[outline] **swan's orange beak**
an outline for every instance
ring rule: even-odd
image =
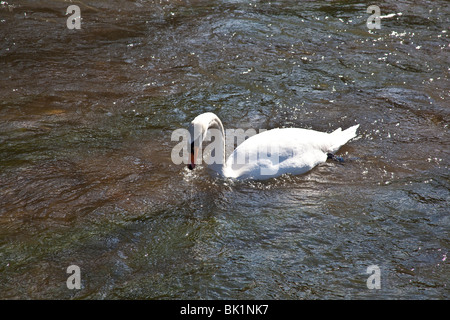
[[[196,160],[198,155],[198,147],[195,147],[193,142],[191,145],[191,151],[190,164],[188,166],[189,169],[192,170],[194,169],[196,164],[195,163]]]

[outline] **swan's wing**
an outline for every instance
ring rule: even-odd
[[[225,176],[237,178],[244,178],[265,179],[281,175],[285,173],[299,174],[307,172],[319,163],[326,161],[327,157],[326,152],[328,134],[316,131],[304,129],[293,128],[291,129],[275,129],[267,131],[251,137],[238,146],[228,159],[224,171]]]
[[[359,126],[358,124],[343,131],[340,128],[331,133],[326,133],[312,130],[297,128],[273,129],[264,132],[251,137],[238,146],[229,157],[223,170],[226,177],[240,178],[267,179],[273,177],[279,176],[286,173],[295,174],[301,174],[307,172],[317,165],[326,161],[328,152],[335,152],[348,141],[356,136],[356,131]]]

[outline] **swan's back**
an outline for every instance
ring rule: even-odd
[[[272,129],[250,137],[237,147],[227,160],[223,174],[227,177],[242,179],[242,178],[265,179],[279,176],[287,173],[296,175],[304,173],[310,170],[320,163],[327,161],[327,153],[331,153],[335,152],[348,141],[356,136],[356,131],[359,125],[356,125],[343,131],[340,128],[331,133],[326,133],[312,130],[297,128]]]

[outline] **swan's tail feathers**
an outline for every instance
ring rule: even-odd
[[[348,141],[356,137],[357,135],[357,133],[356,132],[359,127],[359,124],[357,124],[341,132],[344,136],[344,133],[347,138],[347,142]]]
[[[339,127],[339,128],[332,132],[331,134],[337,134],[338,132],[342,132],[342,128]]]
[[[350,140],[356,137],[357,133],[356,132],[359,126],[359,124],[357,124],[347,129],[342,131],[340,128],[330,134],[334,137],[333,141],[333,145],[331,149],[332,152],[336,152],[339,148]]]

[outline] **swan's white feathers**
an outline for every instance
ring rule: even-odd
[[[289,173],[295,175],[304,173],[327,160],[327,153],[334,153],[343,145],[356,136],[356,131],[359,125],[355,125],[343,131],[340,127],[331,133],[320,132],[313,130],[298,128],[290,128],[274,129],[262,132],[249,138],[239,145],[227,159],[225,165],[220,169],[223,176],[231,178],[243,179],[247,178],[263,180]],[[223,127],[218,117],[212,113],[205,113],[196,117],[191,124],[206,131],[210,127],[212,122],[216,126],[220,123],[219,127]]]

